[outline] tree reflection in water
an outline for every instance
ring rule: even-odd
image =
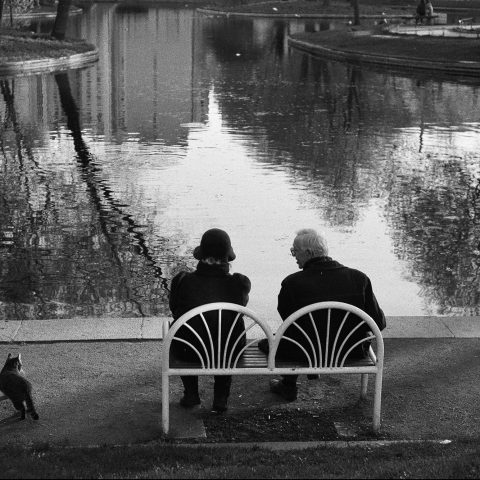
[[[388,205],[388,217],[393,229],[396,252],[399,257],[408,261],[412,277],[422,285],[422,295],[441,306],[440,314],[480,315],[480,178],[474,178],[457,162],[446,163],[438,167],[433,159],[427,167],[431,172],[410,172],[402,181],[393,183]]]
[[[34,157],[15,108],[14,82],[1,81],[0,86],[5,105],[4,129],[10,126],[15,136],[15,157],[9,158],[3,148],[4,160],[1,219],[2,240],[1,247],[7,251],[1,266],[0,289],[3,318],[51,318],[68,316],[114,314],[122,316],[141,316],[164,312],[168,291],[167,281],[149,249],[144,233],[149,226],[138,225],[132,216],[126,213],[128,206],[115,200],[113,191],[102,177],[101,169],[83,139],[77,106],[71,92],[67,72],[55,75],[61,102],[73,140],[80,176],[86,187],[90,209],[83,205],[81,192],[62,188],[63,193],[56,191],[54,184]],[[34,188],[45,188],[45,202],[34,210],[32,192]],[[71,216],[68,227],[60,220],[60,215]],[[59,211],[63,206],[67,213]],[[58,277],[65,279],[63,285]]]

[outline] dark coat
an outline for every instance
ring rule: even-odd
[[[346,303],[356,306],[371,316],[382,331],[386,325],[385,317],[375,298],[369,278],[363,273],[357,270],[346,267],[328,257],[312,258],[305,263],[303,270],[290,275],[283,280],[278,298],[278,311],[284,321],[291,314],[301,308],[316,302],[331,301],[337,301]],[[278,355],[290,358],[304,357],[299,348],[289,342],[281,342]],[[286,334],[306,347],[306,340],[299,330],[292,326],[287,330]],[[310,322],[303,318],[299,323],[313,339],[314,332]],[[364,348],[357,348],[352,352],[351,357],[364,357]],[[350,345],[365,336],[366,328],[352,338]],[[317,328],[325,325],[325,319],[318,316],[314,316]],[[344,315],[339,315],[338,318],[332,317],[332,329],[335,324],[339,324]],[[336,335],[329,334],[332,342]]]
[[[248,302],[251,283],[247,276],[237,273],[229,274],[229,264],[211,265],[199,262],[195,272],[181,272],[174,277],[172,281],[169,303],[170,309],[175,320],[188,311],[200,305],[216,302],[228,302],[245,306]],[[172,346],[172,352],[177,358],[187,361],[195,361],[199,358],[192,349],[181,342],[173,341]],[[224,312],[222,316],[221,335],[221,343],[224,347],[229,332],[236,314]],[[209,348],[210,341],[201,317],[196,317],[188,323],[200,336]],[[178,337],[190,342],[203,354],[203,348],[194,334],[184,326],[177,333]],[[210,315],[206,314],[205,317],[210,329],[214,346],[218,344],[218,316],[214,314]],[[235,343],[231,339],[236,339],[244,330],[244,324],[243,319],[238,319],[229,343]],[[237,346],[236,351],[245,344],[245,337]]]

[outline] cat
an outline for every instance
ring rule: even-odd
[[[33,403],[32,396],[32,384],[24,377],[22,369],[21,354],[14,358],[9,352],[5,365],[0,372],[0,391],[4,393],[12,402],[15,408],[21,412],[21,419],[24,420],[27,412],[31,415],[34,420],[38,420],[39,416]]]

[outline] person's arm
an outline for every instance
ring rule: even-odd
[[[291,287],[284,280],[281,285],[280,291],[278,295],[278,303],[277,310],[284,321],[286,318],[297,310],[296,305]]]
[[[372,286],[370,281],[367,276],[366,285],[364,293],[365,299],[365,309],[366,313],[372,317],[378,326],[381,331],[386,327],[386,323],[385,316],[377,301],[375,296],[373,292]]]
[[[186,272],[180,272],[172,279],[170,292],[169,299],[169,307],[172,313],[173,318],[176,319],[180,316],[177,313],[180,302],[179,291],[179,287],[182,280],[186,274]]]
[[[249,293],[251,289],[251,283],[250,279],[246,276],[242,274],[238,273],[233,274],[233,275],[240,284],[241,284],[243,297],[242,301],[242,305],[245,306],[248,304],[249,298]]]

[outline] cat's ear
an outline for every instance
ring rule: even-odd
[[[21,363],[21,353],[19,353],[17,359],[18,357],[18,359]]]
[[[7,360],[8,360],[12,357],[11,353],[8,353]]]

